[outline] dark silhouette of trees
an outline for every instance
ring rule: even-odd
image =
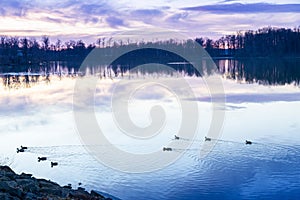
[[[167,46],[173,48],[179,48],[192,49],[195,44],[193,40],[179,41],[172,39],[161,41],[149,42],[139,41],[134,43],[129,40],[123,41],[117,41],[112,38],[100,38],[93,44],[86,44],[81,40],[71,40],[63,42],[58,39],[55,43],[51,43],[49,36],[44,36],[39,40],[25,37],[21,38],[16,37],[0,36],[0,69],[2,72],[19,71],[25,71],[29,69],[38,71],[41,68],[46,68],[49,62],[54,61],[65,61],[71,63],[73,68],[78,69],[81,63],[91,50],[97,47],[101,49],[104,55],[109,56],[116,50],[120,48],[128,49],[133,48],[149,48],[154,44],[162,47]],[[215,40],[208,38],[196,38],[195,41],[206,49],[210,56],[214,58],[231,57],[237,59],[245,58],[270,57],[300,57],[300,27],[292,29],[267,27],[254,31],[250,30],[245,32],[240,31],[235,34],[225,36]],[[125,58],[121,59],[114,63],[113,69],[121,68],[119,66],[129,69],[131,65],[135,65],[142,61],[146,57],[151,58],[159,63],[185,62],[184,60],[167,52],[151,49],[142,51],[136,51],[129,55]],[[189,74],[194,73],[189,65],[178,66],[171,65],[178,70],[184,70]],[[120,70],[124,72],[125,68]]]
[[[50,41],[49,37],[47,36],[43,36],[42,38],[43,46],[42,44],[44,51],[47,51],[49,49]]]
[[[292,29],[280,28],[276,28],[266,27],[268,28],[263,28],[256,31],[250,30],[243,33],[240,31],[233,35],[228,35],[219,39],[215,41],[210,41],[209,39],[204,43],[202,38],[197,38],[196,41],[201,45],[209,52],[212,57],[227,56],[239,58],[240,57],[291,57],[300,56],[300,27]]]

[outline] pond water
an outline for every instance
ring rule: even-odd
[[[155,171],[140,173],[128,173],[119,171],[101,163],[87,149],[76,129],[73,112],[73,91],[75,79],[69,78],[52,80],[50,84],[42,83],[26,89],[13,89],[1,88],[0,121],[0,159],[1,164],[9,164],[17,173],[26,172],[38,177],[50,179],[63,185],[71,183],[74,188],[78,187],[79,182],[88,190],[96,190],[108,193],[125,200],[134,199],[258,199],[297,199],[300,194],[299,180],[300,176],[300,117],[300,91],[299,86],[292,84],[274,86],[270,85],[249,84],[232,79],[222,79],[226,96],[225,119],[221,136],[213,141],[203,141],[211,124],[212,108],[203,84],[200,78],[192,77],[187,78],[195,92],[199,113],[199,127],[194,139],[185,138],[177,142],[192,142],[191,146],[184,150],[176,149],[181,153],[179,159],[165,167]],[[174,155],[175,151],[163,152],[162,146],[172,140],[178,126],[178,107],[175,103],[177,98],[171,98],[168,93],[155,93],[149,97],[149,91],[140,94],[131,108],[133,121],[142,126],[149,123],[149,118],[144,116],[149,114],[149,107],[163,102],[168,122],[161,134],[152,140],[141,143],[131,138],[124,139],[120,136],[111,116],[110,99],[114,86],[119,80],[100,80],[95,112],[97,119],[112,144],[120,149],[133,152],[138,151],[146,153],[156,150],[164,154]],[[208,142],[216,142],[214,147],[204,158],[199,156],[202,145]],[[16,154],[16,148],[21,145],[29,146],[28,152]],[[37,156],[48,156],[48,162],[37,162]],[[57,161],[60,165],[51,169],[49,161]],[[254,144],[246,145],[244,140],[251,140]],[[225,61],[224,66],[230,67],[229,61]],[[107,146],[102,146],[104,154]]]

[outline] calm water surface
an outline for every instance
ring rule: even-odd
[[[35,176],[53,180],[63,185],[70,183],[75,189],[80,181],[87,190],[93,189],[109,193],[124,200],[137,199],[259,199],[297,199],[300,195],[300,120],[299,116],[300,110],[299,89],[295,88],[293,93],[285,94],[278,93],[250,95],[245,93],[241,93],[229,96],[226,109],[226,119],[224,123],[223,132],[212,151],[203,159],[199,158],[200,149],[204,142],[203,139],[210,124],[209,117],[211,113],[209,103],[200,99],[198,103],[200,110],[200,127],[196,138],[190,148],[182,152],[182,157],[167,167],[157,171],[137,174],[121,172],[110,168],[100,163],[85,150],[85,146],[81,144],[75,128],[71,104],[63,100],[56,91],[50,94],[49,99],[55,99],[57,102],[46,105],[41,102],[33,100],[37,96],[25,94],[15,99],[2,96],[0,120],[0,136],[1,163],[8,164],[18,173],[23,172],[31,173]],[[118,141],[117,135],[112,134],[110,139],[117,141],[114,145],[127,150],[135,149],[148,150],[153,144],[139,146],[134,143]],[[97,117],[104,125],[104,129],[113,130],[110,123],[106,123],[109,119],[109,111],[102,110]],[[37,156],[47,156],[49,160],[59,162],[59,168],[50,168],[49,162],[37,162]],[[16,155],[15,148],[21,145],[29,146],[28,152]],[[165,134],[164,141],[172,140],[174,133],[171,129],[162,133]],[[245,139],[253,141],[253,145],[245,145]],[[172,110],[172,106],[166,108]],[[164,152],[170,154],[174,152]]]

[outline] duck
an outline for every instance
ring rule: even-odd
[[[21,145],[21,149],[27,150],[28,148],[29,147],[25,147]]]
[[[51,162],[51,168],[55,167],[53,166],[58,166],[58,163],[56,162]]]
[[[21,148],[22,149],[17,148],[17,153],[21,153],[26,151],[25,150]]]
[[[253,143],[250,141],[246,140],[245,143],[247,145],[251,145]]]
[[[207,137],[205,137],[205,141],[211,141],[211,138]]]
[[[47,159],[47,157],[38,157],[38,162],[42,161],[46,161]]]
[[[163,151],[172,151],[172,148],[168,147],[163,147]]]
[[[175,140],[179,140],[180,138],[180,137],[175,135]]]

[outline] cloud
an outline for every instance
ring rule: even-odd
[[[243,0],[243,4],[236,2],[242,2],[239,0],[220,0],[206,1],[189,0],[185,3],[171,0],[166,1],[160,0],[154,0],[150,2],[140,1],[133,2],[128,0],[92,0],[88,1],[74,0],[62,0],[58,2],[53,0],[12,0],[10,1],[0,1],[0,31],[5,34],[16,36],[31,36],[38,37],[41,35],[46,35],[58,37],[62,39],[83,39],[88,42],[93,42],[100,36],[110,36],[127,30],[151,28],[155,29],[160,28],[170,29],[186,35],[191,38],[194,37],[211,37],[215,39],[226,34],[232,34],[239,30],[257,29],[266,26],[276,26],[293,28],[299,25],[300,21],[300,4],[292,4],[294,0],[290,0],[288,4],[281,4],[261,3],[257,0],[253,1]],[[267,0],[264,2],[271,2],[271,0]]]
[[[219,2],[219,3],[223,3],[234,2],[238,0],[224,0]]]
[[[114,13],[113,9],[108,5],[103,3],[101,4],[86,4],[80,5],[80,7],[78,11],[84,14],[91,15],[99,15],[110,14]]]
[[[135,10],[131,13],[135,16],[141,16],[143,17],[148,16],[153,17],[162,15],[164,13],[160,10],[156,9],[137,9],[139,10]]]
[[[90,3],[86,3],[82,1],[77,1],[73,3],[69,3],[72,1],[66,1],[60,6],[66,6],[66,8],[60,8],[59,7],[58,12],[63,12],[64,10],[68,10],[67,14],[64,14],[60,16],[63,18],[68,18],[70,22],[74,24],[74,25],[79,23],[82,24],[89,24],[89,26],[93,26],[93,25],[98,27],[100,26],[103,28],[117,28],[121,26],[124,26],[124,20],[119,17],[115,17],[118,16],[122,16],[118,10],[111,4],[109,2],[103,1],[90,1]]]
[[[2,34],[5,33],[3,34],[10,33],[25,33],[23,32],[32,33],[40,33],[40,31],[31,29],[22,29],[18,30],[14,29],[4,29],[6,30],[1,29],[0,30]]]
[[[188,18],[188,13],[186,12],[182,13],[178,13],[174,14],[167,18],[168,21],[173,23],[177,23],[181,20],[184,20]]]
[[[57,23],[62,23],[62,20],[57,18],[49,17],[44,17],[43,20],[45,21]]]
[[[94,17],[90,18],[91,19],[84,21],[87,23],[92,22],[90,23],[96,24],[103,21],[101,21],[101,20],[96,17]]]
[[[2,8],[0,12],[1,15],[4,16],[17,16],[21,17],[26,15],[26,14],[29,9],[34,7],[32,4],[32,2],[25,0],[24,1],[20,0],[13,0],[9,1],[0,1],[0,7]]]
[[[157,19],[159,19],[161,21],[163,20],[165,16],[164,9],[168,9],[166,8],[162,8],[160,9],[135,9],[129,12],[129,15],[126,15],[127,20],[129,20],[133,21],[150,25],[155,24],[157,23]]]
[[[3,16],[7,13],[6,12],[5,9],[1,8],[0,9],[0,15]]]
[[[123,20],[119,18],[112,16],[110,16],[106,18],[106,22],[112,27],[124,26],[125,25]]]
[[[291,12],[296,13],[300,13],[300,4],[277,4],[259,3],[245,4],[237,3],[234,3],[230,4],[222,4],[206,5],[202,6],[190,7],[182,8],[182,10],[193,11],[204,11],[218,14],[231,13],[288,13],[286,12],[291,13]]]

